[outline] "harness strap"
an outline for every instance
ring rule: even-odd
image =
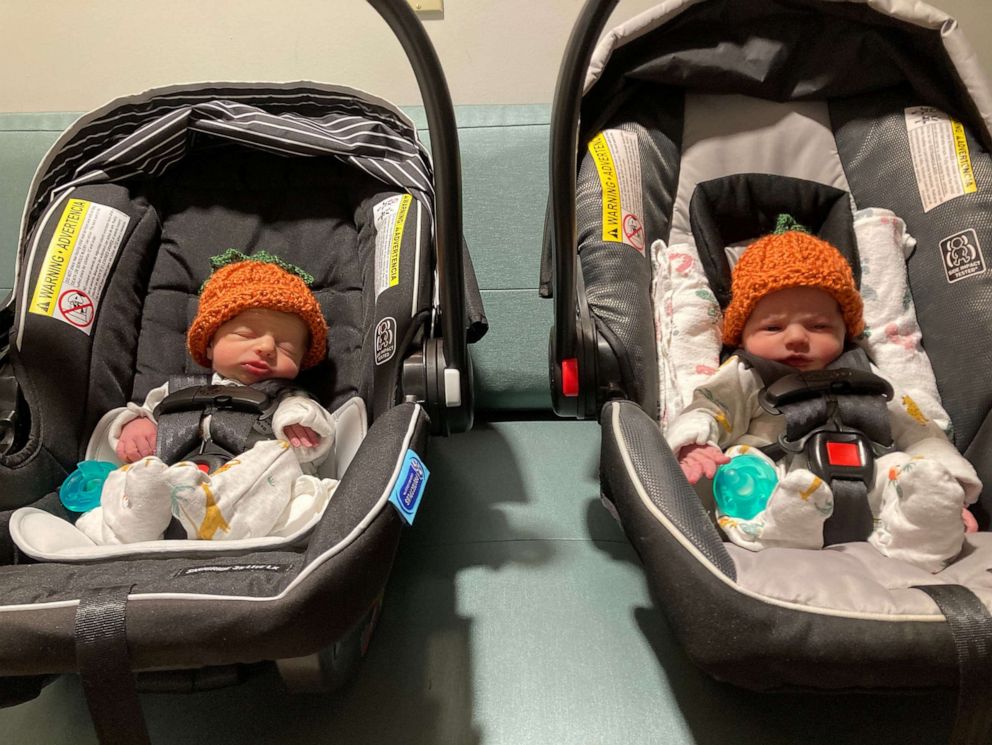
[[[159,416],[156,445],[156,455],[164,462],[170,464],[177,462],[197,448],[201,440],[200,431],[200,423],[203,411],[189,410]],[[211,376],[206,374],[170,376],[168,387],[170,393],[181,389],[204,386],[210,384]]]
[[[832,420],[838,421],[845,427],[862,433],[872,441],[887,447],[892,442],[890,421],[885,399],[878,395],[844,393],[821,395],[776,406],[785,423],[784,439],[789,443],[801,443],[818,428],[835,429],[829,426]],[[869,485],[862,481],[848,478],[830,478],[828,484],[833,495],[833,514],[824,522],[824,546],[856,540],[865,540],[873,529],[873,520],[868,501]],[[795,374],[796,370],[784,364],[754,356],[738,349],[737,354],[757,373],[766,388],[786,376]],[[851,347],[826,368],[831,369],[845,368],[870,372],[870,364],[866,353],[859,347]],[[760,448],[763,452],[776,461],[784,457],[789,450],[779,442]]]
[[[955,720],[949,745],[984,745],[992,740],[992,623],[992,615],[978,597],[966,587],[959,585],[940,585],[934,584],[914,587],[929,595],[946,618],[955,648],[959,674],[959,682]]]
[[[873,518],[868,501],[868,487],[863,481],[842,479],[832,479],[829,484],[833,497],[833,513],[824,523],[823,530],[824,545],[828,546],[855,540],[866,540],[873,530]]]
[[[128,595],[132,586],[118,586],[90,591],[80,598],[75,618],[75,643],[77,663],[83,688],[99,742],[103,745],[151,745],[129,659],[126,635],[126,608]]]
[[[260,440],[269,438],[272,432],[271,421],[266,411],[261,417],[256,413],[219,408],[207,408],[173,412],[160,416],[156,448],[156,454],[166,463],[175,463],[197,450],[202,442],[201,423],[204,416],[210,415],[210,440],[229,456],[242,453]],[[170,377],[169,384],[169,393],[189,388],[197,388],[209,385],[212,379],[210,375],[183,375]],[[255,383],[250,387],[268,394],[273,402],[283,390],[293,387],[289,380],[272,379]]]
[[[892,445],[891,424],[886,401],[878,395],[849,394],[836,397],[837,412],[840,420],[847,426],[862,432],[872,441],[886,447]]]
[[[797,442],[814,429],[827,424],[830,413],[830,409],[826,397],[818,397],[797,402],[784,406],[780,410],[785,419],[785,437],[791,442]]]

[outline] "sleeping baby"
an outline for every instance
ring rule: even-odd
[[[261,416],[233,416],[219,409],[202,416],[197,412],[161,428],[155,412],[171,392],[169,382],[151,391],[141,405],[132,403],[118,411],[110,426],[108,442],[125,465],[109,474],[102,490],[100,506],[79,517],[75,526],[100,545],[160,539],[175,516],[190,539],[217,540],[258,537],[285,531],[323,508],[338,482],[315,475],[316,468],[333,450],[335,429],[331,415],[293,382],[301,370],[317,365],[325,357],[327,328],[318,302],[309,288],[306,273],[264,252],[248,257],[233,250],[213,259],[215,270],[202,289],[197,313],[187,333],[187,347],[195,362],[212,369],[212,385],[228,387],[248,386],[272,403]],[[223,448],[209,447],[217,441],[242,443],[243,452],[229,452],[217,468],[192,462],[198,452],[223,452]]]

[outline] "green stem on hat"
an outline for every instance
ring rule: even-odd
[[[260,251],[251,255],[247,255],[235,249],[228,249],[223,253],[209,258],[214,271],[224,266],[245,261],[250,261],[273,264],[292,274],[301,278],[308,287],[314,283],[314,277],[299,267],[289,263],[266,251]]]
[[[790,215],[786,213],[778,214],[776,223],[776,227],[773,234],[781,234],[790,231],[797,231],[809,234],[809,230],[798,222]]]

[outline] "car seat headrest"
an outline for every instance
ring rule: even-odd
[[[698,183],[689,202],[690,227],[708,281],[722,308],[726,308],[731,298],[731,265],[725,250],[729,246],[774,232],[779,214],[788,213],[813,234],[836,247],[851,266],[856,284],[860,288],[861,273],[849,196],[845,191],[812,181],[775,175],[750,173],[733,175]]]

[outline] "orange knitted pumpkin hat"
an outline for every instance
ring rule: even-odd
[[[834,246],[811,235],[788,215],[780,215],[776,232],[757,240],[746,249],[732,271],[731,300],[724,313],[723,342],[730,346],[739,346],[743,329],[748,318],[761,298],[779,290],[795,287],[815,287],[828,292],[838,303],[846,325],[848,337],[856,337],[864,330],[863,303],[848,262]]]
[[[312,367],[325,358],[327,326],[319,305],[309,287],[314,278],[302,270],[266,252],[258,252],[250,257],[231,248],[226,253],[210,258],[214,271],[201,288],[198,311],[188,331],[187,346],[192,358],[203,367],[212,366],[206,352],[220,325],[246,310],[262,308],[298,315],[309,328],[309,346],[301,362],[301,369]]]

